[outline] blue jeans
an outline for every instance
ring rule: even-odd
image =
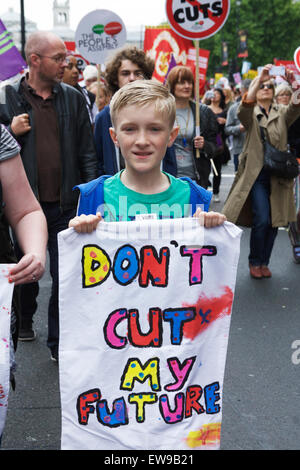
[[[270,199],[270,175],[263,169],[257,178],[252,188],[250,193],[252,208],[252,213],[253,219],[250,240],[250,246],[249,263],[254,266],[268,265],[276,236],[277,236],[278,228],[273,228],[271,224]]]
[[[58,289],[59,285],[58,274],[58,248],[57,237],[58,233],[68,227],[69,220],[77,214],[75,209],[62,212],[59,203],[40,203],[47,221],[48,235],[48,247],[50,266],[50,273],[52,280],[52,286],[48,309],[48,334],[47,345],[52,352],[56,352],[58,348],[59,336],[59,322],[58,299]],[[37,309],[37,298],[39,291],[39,285],[37,282],[21,285],[21,291],[20,295],[21,303],[21,328],[31,328],[33,316]],[[15,247],[17,256],[19,260],[22,255],[20,248],[16,245]]]
[[[238,170],[239,160],[239,155],[241,154],[234,154],[234,164],[235,172],[239,171]]]

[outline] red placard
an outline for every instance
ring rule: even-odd
[[[172,55],[177,65],[187,65],[187,59],[188,51],[193,45],[192,41],[185,39],[178,35],[169,27],[145,27],[144,46],[144,50],[155,62],[155,67],[153,77],[163,83],[166,77],[170,63],[171,57]]]
[[[298,47],[295,52],[294,55],[294,61],[297,68],[300,73],[300,47]]]
[[[230,9],[230,0],[210,1],[203,2],[196,0],[166,0],[166,11],[169,23],[173,30],[178,34],[183,37],[194,40],[203,40],[217,33],[222,28],[228,17]]]

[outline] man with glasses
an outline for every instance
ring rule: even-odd
[[[154,69],[154,63],[152,59],[146,55],[144,51],[132,46],[117,51],[115,55],[111,57],[109,61],[106,65],[105,76],[109,89],[112,95],[126,84],[136,80],[151,79]],[[96,117],[95,121],[94,136],[100,175],[113,175],[124,168],[124,160],[119,150],[114,145],[110,137],[109,130],[112,125],[110,116],[109,105],[107,105]],[[163,170],[175,176],[177,172],[177,168],[176,161],[169,148],[163,160]]]
[[[84,98],[80,92],[62,82],[64,71],[67,66],[65,43],[53,33],[37,32],[30,36],[25,47],[26,59],[30,71],[17,85],[5,87],[4,94],[1,100],[1,120],[9,129],[21,146],[21,156],[28,179],[35,194],[39,200],[46,217],[48,225],[48,245],[52,283],[52,288],[48,312],[48,337],[47,344],[51,351],[51,356],[54,360],[58,359],[59,322],[58,317],[58,259],[57,236],[58,232],[67,228],[69,220],[75,215],[77,196],[71,189],[80,182],[86,182],[98,176],[96,156],[93,141],[92,130]],[[22,310],[19,340],[28,341],[35,339],[35,332],[32,327],[33,316],[37,308],[38,282],[33,282],[21,288],[21,306]],[[21,256],[19,248],[16,244],[17,255]]]

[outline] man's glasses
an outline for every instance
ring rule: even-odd
[[[63,62],[67,62],[65,63],[69,64],[69,59],[65,56],[54,56],[54,57],[38,54],[37,53],[35,54],[42,58],[48,58],[52,60],[58,64],[62,64]]]
[[[275,87],[271,84],[266,84],[262,83],[260,86],[260,89],[265,89],[263,88],[272,89]]]

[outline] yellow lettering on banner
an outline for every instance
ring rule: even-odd
[[[143,368],[140,362],[137,358],[133,358],[128,360],[127,365],[125,366],[123,374],[121,380],[121,385],[120,389],[127,390],[132,390],[134,385],[134,381],[137,380],[142,383],[144,383],[148,377],[149,379],[152,390],[158,391],[160,390],[159,373],[159,358],[153,358],[147,361]]]
[[[82,277],[83,287],[92,287],[100,284],[105,281],[110,272],[111,267],[111,263],[107,253],[96,245],[87,245],[83,247],[82,254]]]
[[[136,412],[136,417],[137,421],[141,423],[145,421],[145,405],[146,403],[151,404],[156,402],[158,398],[156,394],[146,393],[139,393],[137,394],[133,394],[129,395],[128,399],[129,403],[136,403],[137,407]]]

